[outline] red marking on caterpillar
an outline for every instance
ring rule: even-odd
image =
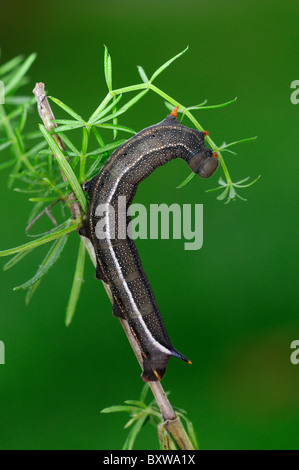
[[[177,117],[177,112],[179,108],[179,106],[176,106],[172,112],[171,111],[171,115],[175,117],[176,119]]]

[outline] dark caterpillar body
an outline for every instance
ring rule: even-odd
[[[170,357],[174,356],[189,362],[187,358],[175,350],[169,338],[152,290],[144,270],[134,241],[126,235],[124,239],[118,231],[112,234],[113,222],[106,211],[100,213],[98,207],[112,206],[115,210],[115,219],[123,218],[126,227],[130,220],[126,213],[135,195],[139,183],[148,176],[158,167],[177,157],[183,158],[194,172],[205,178],[211,176],[218,167],[218,162],[211,150],[206,147],[204,141],[205,133],[185,127],[177,121],[175,115],[169,115],[164,121],[143,130],[130,139],[113,153],[96,177],[84,185],[90,197],[90,204],[86,223],[80,233],[90,239],[95,250],[97,261],[96,277],[109,284],[114,299],[113,310],[114,315],[126,319],[140,347],[143,358],[143,381],[159,381],[164,375]],[[125,210],[118,214],[118,196],[125,196]],[[105,235],[100,240],[97,235],[97,225],[100,221],[104,225]]]

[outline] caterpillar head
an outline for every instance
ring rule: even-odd
[[[203,178],[207,178],[211,176],[215,172],[219,165],[217,154],[210,149],[205,147],[202,151],[192,157],[189,162],[189,166],[192,170],[194,172],[198,174]]]

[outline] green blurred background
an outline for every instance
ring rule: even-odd
[[[50,94],[61,99],[87,118],[106,94],[103,70],[103,44],[107,45],[112,56],[115,88],[139,82],[136,65],[143,65],[148,74],[189,44],[190,50],[158,79],[157,85],[186,105],[196,104],[207,98],[212,105],[238,97],[234,105],[218,110],[198,111],[196,116],[218,144],[257,135],[258,141],[238,146],[238,157],[224,154],[234,180],[262,175],[258,184],[240,193],[248,202],[238,201],[225,205],[205,190],[216,186],[221,170],[208,182],[195,177],[183,190],[174,189],[190,171],[182,161],[176,161],[156,171],[139,189],[136,203],[204,203],[204,247],[198,251],[183,251],[183,240],[143,240],[137,242],[144,265],[150,279],[171,338],[176,347],[193,360],[192,367],[172,359],[163,383],[165,390],[171,390],[171,403],[188,410],[203,449],[299,449],[299,367],[290,363],[291,341],[299,339],[298,298],[298,127],[299,107],[290,103],[291,81],[299,79],[298,60],[299,1],[184,1],[70,1],[1,1],[0,22],[0,41],[4,61],[20,53],[38,52],[38,57],[30,72],[32,83],[26,87],[29,94],[36,81],[44,81]],[[110,304],[101,284],[95,280],[92,264],[87,264],[84,287],[76,316],[68,330],[64,325],[64,314],[73,275],[78,239],[73,234],[63,257],[42,283],[29,306],[24,306],[24,294],[11,289],[33,275],[47,247],[35,251],[16,268],[1,274],[0,291],[1,303],[0,338],[6,344],[6,365],[0,366],[0,449],[120,449],[127,433],[123,428],[127,415],[100,415],[102,408],[138,397],[142,386],[139,367],[118,321],[112,317]],[[7,172],[0,172],[1,215],[1,250],[26,242],[24,230],[31,205],[22,194],[6,190]],[[166,111],[162,100],[149,94],[120,121],[138,130],[164,118]],[[136,442],[136,449],[157,449],[157,435],[149,425]],[[31,116],[31,125],[35,128],[39,119],[37,114]]]

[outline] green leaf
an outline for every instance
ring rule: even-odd
[[[51,135],[46,129],[43,125],[39,125],[40,129],[42,133],[49,145],[52,151],[55,156],[58,163],[67,179],[75,194],[81,206],[84,213],[87,211],[87,203],[81,187],[74,172],[66,158],[56,142]]]
[[[259,175],[256,179],[249,183],[245,185],[241,185],[240,183],[247,180],[248,178],[249,180],[249,177],[242,181],[237,182],[239,183],[234,183],[234,186],[240,188],[247,188],[251,186],[257,182],[261,177],[261,175]]]
[[[85,177],[86,181],[90,180],[92,176],[95,176],[92,174],[99,171],[99,165],[101,164],[103,157],[104,159],[104,154],[103,154],[99,156],[90,168],[88,172],[86,173]]]
[[[80,152],[79,151],[71,141],[65,134],[61,133],[59,133],[59,135],[63,142],[75,155],[79,155]]]
[[[146,398],[149,390],[150,388],[148,383],[145,383],[145,384],[142,389],[140,396],[140,401],[143,403],[145,403]]]
[[[114,406],[108,407],[101,410],[101,413],[105,414],[117,412],[128,412],[130,413],[134,411],[134,407],[130,406],[118,405],[120,406],[116,405]]]
[[[59,121],[63,121],[60,123],[64,125],[58,126],[58,127],[53,129],[52,132],[57,133],[59,133],[67,131],[84,127],[84,124],[80,123],[76,121],[68,120],[56,120],[58,121],[54,121],[59,124]]]
[[[33,131],[35,132],[31,132],[24,134],[23,133],[23,138],[26,140],[37,139],[35,138],[40,138],[40,132],[38,131]]]
[[[140,431],[148,417],[146,413],[137,420],[135,424],[131,429],[126,440],[122,450],[132,450],[136,439]]]
[[[127,400],[124,402],[128,405],[131,405],[137,407],[137,408],[141,408],[146,409],[147,407],[143,402],[136,400]]]
[[[36,54],[31,54],[23,63],[22,65],[18,67],[9,82],[5,87],[5,91],[7,95],[14,89],[18,87],[22,84],[22,80],[33,63],[36,58]]]
[[[112,123],[113,121],[113,125],[115,126],[113,130],[113,139],[115,140],[117,136],[118,130],[117,126],[118,124],[118,117],[114,117]],[[113,109],[112,114],[116,114],[117,110],[117,106],[115,105]],[[113,99],[114,103],[116,101],[116,97],[114,95]]]
[[[26,289],[30,287],[41,279],[47,274],[49,270],[59,258],[64,248],[67,241],[67,236],[62,236],[55,241],[42,263],[35,275],[29,280],[21,285],[14,288],[13,290]]]
[[[236,195],[236,192],[233,186],[231,184],[229,191],[229,197],[230,199],[234,199]]]
[[[0,67],[0,76],[2,76],[8,73],[17,67],[23,60],[23,56],[20,55],[20,56],[15,57],[1,66]]]
[[[131,426],[135,421],[136,423],[137,418],[138,420],[137,416],[135,416],[129,420],[124,426],[124,429],[126,429]]]
[[[5,104],[16,105],[27,106],[25,107],[30,108],[36,101],[35,97],[31,98],[32,97],[22,96],[16,96],[18,95],[12,96],[13,95],[6,97],[5,102]]]
[[[26,123],[27,119],[28,112],[28,108],[25,106],[23,106],[23,111],[21,115],[17,129],[18,132],[21,133]]]
[[[223,150],[227,149],[227,148],[237,144],[242,143],[253,141],[257,139],[259,137],[256,136],[252,137],[243,139],[227,144],[225,143],[224,142],[220,148],[219,146],[219,150]]]
[[[138,71],[141,78],[144,83],[148,83],[149,81],[149,80],[142,66],[137,66]]]
[[[98,148],[98,149],[88,153],[87,156],[94,156],[108,152],[115,149],[116,148],[120,147],[126,140],[122,139],[122,140],[105,145],[102,147]]]
[[[157,77],[159,75],[168,67],[177,59],[180,57],[188,50],[189,46],[187,46],[184,50],[166,62],[160,67],[155,71],[150,80],[150,82],[153,82]]]
[[[84,281],[84,274],[85,260],[86,250],[82,238],[80,241],[79,250],[76,267],[74,277],[73,283],[67,309],[65,322],[66,326],[69,326],[73,318],[79,298],[81,290],[82,284]]]
[[[180,189],[186,185],[194,178],[195,174],[193,171],[183,182],[178,185],[180,186],[177,186],[177,189]]]
[[[106,115],[109,111],[114,109],[117,103],[121,100],[122,96],[122,94],[121,94],[117,97],[113,97],[113,101],[99,113],[98,113],[93,121],[89,121],[90,124],[94,123],[95,120],[98,120]]]
[[[227,186],[224,190],[217,198],[217,200],[224,200],[228,194],[229,190],[229,186]]]
[[[29,156],[38,154],[41,150],[42,149],[46,146],[46,142],[42,141],[43,142],[40,142],[34,146],[27,152],[24,154],[27,158]]]
[[[242,197],[236,192],[236,198],[237,196],[240,200],[244,201],[246,201],[248,200]]]
[[[15,165],[16,160],[9,160],[11,161],[7,161],[0,164],[0,170],[2,170],[8,167],[13,165],[14,163]]]
[[[21,245],[17,247],[5,250],[0,251],[0,257],[8,256],[13,255],[17,253],[22,252],[33,249],[44,244],[45,244],[62,236],[70,233],[76,230],[81,224],[81,222],[75,222],[71,226],[58,231],[54,231],[50,234],[33,241],[26,244]]]
[[[193,447],[197,450],[199,449],[199,445],[195,431],[193,424],[187,417],[185,414],[180,414],[181,418],[183,418],[186,424],[187,428],[187,433],[190,440],[193,445]]]
[[[27,306],[30,302],[34,294],[38,287],[41,282],[41,280],[40,280],[27,289],[27,291],[25,297],[25,302]]]
[[[30,198],[29,201],[32,202],[52,202],[57,200],[57,198],[55,197],[41,197],[37,198]]]
[[[86,123],[80,115],[78,114],[71,108],[60,100],[56,98],[52,97],[48,97],[67,113],[70,115],[77,121],[84,125],[86,124]]]
[[[220,186],[218,187],[206,190],[205,192],[214,192],[220,190],[224,189],[223,188],[223,186]]]
[[[81,154],[84,155],[88,154],[87,153],[87,150],[89,142],[89,135],[90,137],[89,131],[85,128],[83,128],[82,133],[82,150]]]
[[[133,98],[129,101],[115,113],[112,114],[106,117],[95,122],[94,124],[102,124],[102,123],[114,118],[124,113],[141,99],[149,90],[150,89],[145,89],[147,90],[144,90],[138,94]]]
[[[111,125],[107,124],[98,124],[100,125],[96,125],[101,128],[112,129],[116,129],[135,135],[136,133],[137,132],[132,129],[125,126],[120,125],[116,125],[112,124]]]
[[[222,108],[234,103],[237,99],[237,97],[235,97],[235,98],[227,102],[215,105],[202,106],[200,105],[196,107],[195,105],[192,109],[197,109],[197,110],[201,109],[202,110],[213,109]],[[191,108],[187,108],[190,109],[191,109]]]
[[[104,141],[102,137],[98,131],[95,126],[92,126],[92,130],[94,134],[97,141],[101,148],[105,146],[105,145]]]
[[[28,254],[32,251],[31,250],[27,250],[29,251],[26,251],[19,253],[16,255],[5,264],[2,269],[5,271],[11,268],[17,264],[20,261]]]
[[[109,92],[105,98],[96,109],[92,115],[90,117],[88,122],[91,123],[93,123],[101,113],[102,111],[107,105],[112,98],[112,96]]]
[[[109,91],[112,91],[112,64],[111,57],[106,46],[103,47],[105,47],[104,54],[104,66],[105,78],[107,86]]]
[[[190,439],[195,449],[199,449],[199,445],[195,431],[193,424],[189,419],[187,422],[187,431]]]

